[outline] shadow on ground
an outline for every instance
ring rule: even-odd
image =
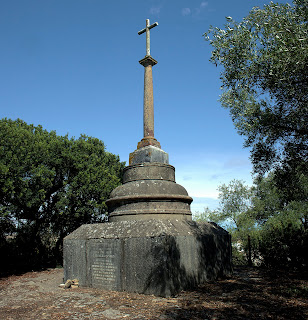
[[[280,275],[272,276],[263,273],[259,270],[251,268],[236,268],[234,278],[205,284],[197,289],[180,295],[176,305],[166,308],[159,317],[154,317],[150,320],[163,319],[187,319],[191,320],[212,319],[293,319],[308,319],[307,279],[303,275],[296,280],[289,277]]]

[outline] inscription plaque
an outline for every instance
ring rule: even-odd
[[[96,287],[100,287],[109,290],[116,290],[120,275],[119,270],[119,259],[118,242],[114,240],[105,240],[102,242],[97,242],[93,243],[92,250],[92,262],[91,266],[92,272],[92,284]]]

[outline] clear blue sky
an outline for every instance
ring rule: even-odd
[[[122,161],[128,162],[128,154],[134,150],[142,137],[143,79],[143,68],[138,62],[145,54],[145,35],[138,36],[137,32],[145,27],[145,21],[148,17],[151,23],[158,22],[159,26],[151,30],[151,55],[159,62],[153,69],[155,121],[155,137],[160,141],[163,150],[169,153],[170,163],[176,167],[176,180],[185,187],[194,199],[191,211],[201,211],[206,206],[213,208],[217,205],[217,186],[236,178],[251,184],[251,167],[248,149],[243,149],[243,138],[237,134],[227,110],[221,108],[219,102],[220,89],[219,70],[209,62],[211,50],[209,43],[203,40],[202,35],[211,25],[223,27],[227,15],[239,21],[248,14],[252,6],[262,6],[270,1],[248,0],[188,0],[109,0],[2,0],[0,4],[0,91],[1,118],[22,119],[28,123],[41,124],[46,130],[56,130],[57,134],[79,137],[81,133],[104,140],[108,151],[119,155]]]

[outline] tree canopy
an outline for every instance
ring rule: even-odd
[[[207,220],[215,222],[224,226],[232,234],[233,254],[233,259],[234,263],[249,263],[254,262],[268,267],[279,268],[290,268],[303,269],[307,268],[308,262],[308,205],[307,201],[298,200],[288,201],[284,192],[276,186],[274,176],[271,172],[268,177],[255,179],[253,186],[249,187],[242,181],[234,179],[228,184],[223,184],[218,187],[219,193],[220,207],[216,210],[211,210],[207,207],[204,212],[196,216],[196,220]],[[303,196],[307,198],[308,194],[308,180],[302,182],[302,189],[306,191]]]
[[[243,261],[250,260],[248,240],[248,236],[251,236],[253,242],[255,243],[257,225],[255,217],[251,214],[253,193],[252,188],[248,186],[241,180],[234,179],[227,184],[222,184],[218,187],[219,195],[219,206],[217,210],[211,210],[207,207],[204,212],[196,216],[196,220],[208,220],[222,225],[232,234],[232,243],[234,248],[233,253],[233,259],[234,263],[242,263]],[[239,247],[246,252],[246,257],[241,257],[238,251]],[[254,251],[255,255],[257,255],[256,249]]]
[[[255,172],[262,174],[277,168],[302,168],[304,162],[307,170],[308,106],[308,27],[307,23],[308,13],[308,0],[296,0],[292,5],[271,3],[261,8],[256,7],[239,23],[228,17],[224,28],[212,27],[203,35],[214,48],[210,59],[214,64],[222,66],[221,79],[223,92],[220,99],[222,106],[230,110],[231,115],[238,132],[245,137],[245,146],[252,148],[251,157]]]
[[[224,218],[232,219],[237,228],[230,229],[236,241],[240,240],[247,254],[247,238],[252,239],[253,250],[262,260],[265,265],[277,267],[285,266],[308,267],[308,210],[307,206],[308,192],[308,22],[308,0],[294,0],[292,5],[286,4],[270,3],[262,8],[254,7],[240,23],[227,16],[224,28],[212,27],[204,34],[205,39],[214,47],[209,61],[221,67],[222,94],[220,100],[223,107],[229,109],[233,121],[238,131],[245,139],[245,147],[251,148],[251,159],[256,174],[253,188],[246,189],[233,188],[242,184],[236,180],[227,186],[221,186],[221,208],[215,212],[206,211],[208,216],[220,221]],[[249,196],[249,207],[240,205],[246,203]]]
[[[103,221],[107,209],[105,203],[110,193],[120,182],[124,163],[120,162],[119,157],[106,151],[103,142],[98,139],[82,135],[77,139],[66,136],[58,136],[55,131],[48,132],[40,126],[29,125],[20,119],[14,121],[7,119],[1,119],[0,125],[0,237],[3,244],[8,235],[13,232],[15,241],[22,243],[27,242],[28,253],[26,248],[17,254],[42,260],[44,255],[54,256],[52,250],[59,251],[58,258],[62,259],[60,249],[64,237],[82,224]]]

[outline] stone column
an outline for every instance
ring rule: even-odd
[[[151,145],[160,148],[160,144],[154,137],[154,111],[153,92],[153,88],[152,67],[158,62],[150,56],[146,56],[138,62],[145,68],[144,73],[144,92],[143,115],[143,138],[138,144],[137,149],[147,146]]]
[[[154,113],[153,92],[153,88],[152,69],[152,65],[148,58],[145,64],[143,64],[145,68],[144,71],[144,106],[143,104],[144,110],[143,118],[144,132],[144,138],[153,137],[154,137]]]

